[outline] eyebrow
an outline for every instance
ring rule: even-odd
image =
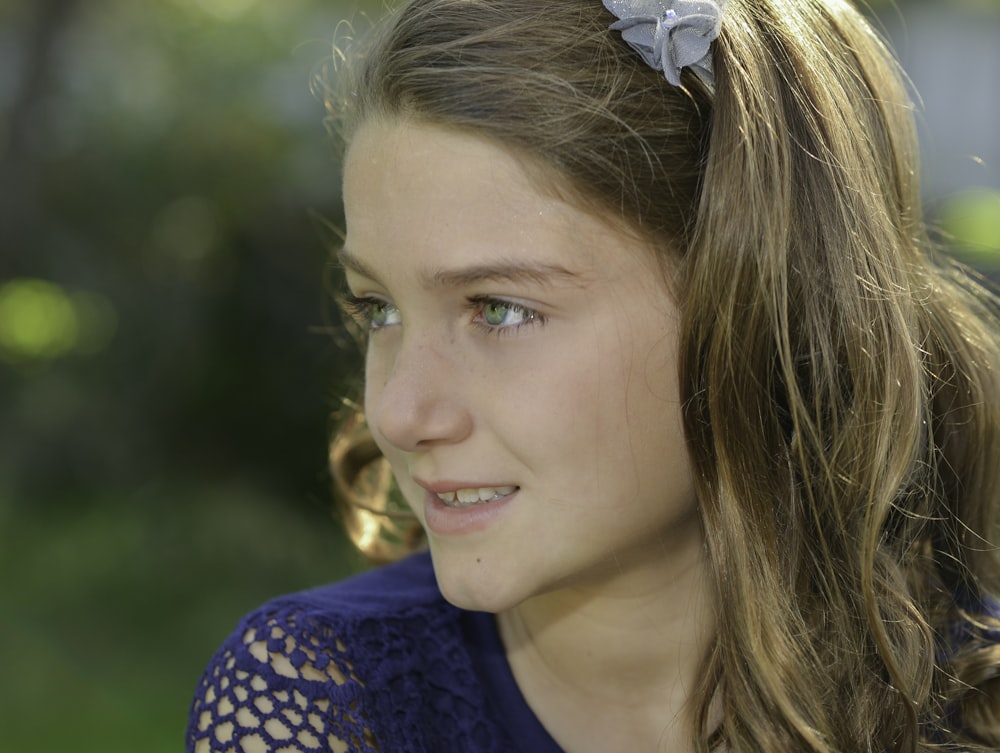
[[[420,273],[420,280],[425,287],[430,288],[465,287],[486,282],[528,283],[540,286],[548,286],[560,282],[573,282],[580,284],[582,276],[559,265],[535,262],[515,261],[499,261],[471,265],[453,269],[426,270]],[[381,284],[380,278],[370,266],[346,249],[342,249],[337,254],[338,260],[344,268]]]

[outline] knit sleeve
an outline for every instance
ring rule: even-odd
[[[342,636],[333,628],[294,610],[272,609],[249,616],[218,651],[201,679],[192,707],[187,736],[187,753],[373,753],[381,748],[365,707],[365,681],[355,673],[355,662]]]

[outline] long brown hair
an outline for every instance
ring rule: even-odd
[[[329,100],[344,137],[371,118],[404,118],[480,135],[524,155],[554,191],[621,220],[659,248],[676,282],[684,317],[679,368],[685,406],[685,427],[718,595],[718,633],[698,694],[697,750],[786,752],[920,751],[944,744],[972,751],[1000,747],[1000,688],[998,518],[1000,503],[1000,305],[972,276],[934,253],[921,217],[912,107],[893,58],[862,16],[841,0],[731,0],[714,52],[714,93],[692,76],[675,89],[607,29],[613,19],[597,0],[409,0],[381,25],[365,53],[354,53]],[[351,494],[344,459],[356,442],[340,437],[333,468],[344,494]],[[377,514],[385,489],[380,486],[360,508]],[[708,709],[713,700],[723,711],[723,723],[710,730]]]

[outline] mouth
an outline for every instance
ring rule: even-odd
[[[519,487],[515,486],[502,486],[499,487],[464,488],[452,491],[434,493],[435,497],[445,506],[451,508],[463,508],[487,504],[507,497],[518,491]]]

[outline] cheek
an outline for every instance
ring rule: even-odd
[[[562,442],[571,442],[582,433],[592,434],[605,407],[602,403],[609,397],[608,390],[614,386],[603,373],[604,368],[599,341],[595,338],[574,338],[562,343],[550,344],[539,357],[524,363],[523,367],[499,380],[497,388],[511,408],[522,417],[525,427],[547,425],[562,435]]]
[[[378,408],[386,382],[388,372],[386,358],[378,353],[376,348],[369,346],[365,361],[364,400],[364,410],[369,430],[383,454],[391,460],[392,448],[379,433],[377,420]]]
[[[661,336],[648,339],[643,345],[633,362],[627,399],[630,412],[646,415],[651,413],[676,422],[680,413],[680,393],[677,369],[677,340],[674,332],[666,332]]]
[[[598,387],[598,403],[601,407],[600,427],[605,455],[625,467],[630,467],[636,479],[659,475],[662,470],[674,475],[687,463],[677,375],[677,339],[673,320],[666,316],[627,317],[628,327],[605,340]]]
[[[364,405],[366,416],[373,416],[375,413],[375,406],[377,405],[384,379],[380,370],[378,360],[373,354],[370,345],[365,360],[364,383]]]

